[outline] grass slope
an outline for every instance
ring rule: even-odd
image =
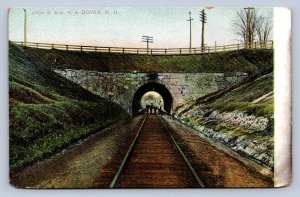
[[[274,102],[272,98],[266,101],[257,103],[251,103],[255,100],[273,91],[273,72],[263,76],[238,88],[237,88],[221,97],[213,102],[208,104],[203,107],[207,108],[216,109],[222,111],[230,111],[237,110],[245,112],[257,116],[272,116],[274,113]]]
[[[126,112],[119,106],[87,91],[70,81],[56,74],[46,65],[27,55],[24,50],[20,47],[10,43],[9,48],[9,112],[10,120],[9,124],[10,130],[10,170],[18,170],[40,159],[42,159],[60,150],[68,145],[93,133],[123,118],[128,116]]]
[[[273,72],[271,72],[252,80],[248,81],[236,85],[236,88],[230,89],[226,89],[213,93],[206,98],[206,96],[199,98],[195,101],[191,101],[177,108],[174,112],[180,116],[187,113],[194,108],[200,107],[200,109],[217,110],[221,112],[228,112],[232,111],[237,110],[244,112],[250,115],[261,116],[273,116],[274,112],[274,102],[273,97],[269,99],[258,102],[252,103],[257,99],[273,91]]]
[[[34,59],[39,59],[43,64],[57,68],[85,69],[90,70],[120,72],[130,72],[135,70],[141,72],[151,72],[149,71],[163,72],[235,72],[258,73],[262,71],[271,69],[273,66],[273,50],[267,49],[247,49],[236,51],[207,54],[197,55],[190,55],[158,56],[154,56],[130,54],[103,53],[95,52],[66,51],[53,49],[51,50],[31,48],[25,48],[26,54]]]
[[[274,100],[272,96],[267,99],[258,102],[252,103],[257,99],[273,91],[273,71],[272,73],[267,74],[236,88],[235,89],[216,99],[211,102],[205,103],[190,103],[178,109],[177,113],[179,117],[187,121],[189,121],[190,114],[197,113],[198,110],[202,110],[211,112],[215,110],[222,112],[231,112],[236,110],[242,112],[244,112],[249,115],[253,115],[257,117],[265,117],[269,119],[270,123],[266,131],[260,132],[255,132],[246,136],[250,137],[251,134],[253,138],[258,139],[263,138],[268,139],[272,139],[274,128]],[[207,127],[213,127],[217,126],[217,128],[223,130],[228,130],[227,133],[232,133],[232,132],[241,134],[242,133],[249,132],[242,129],[238,129],[234,127],[225,126],[216,122],[210,121],[205,120],[200,118],[194,117],[195,121]]]

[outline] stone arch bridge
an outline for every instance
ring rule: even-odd
[[[121,105],[125,110],[134,115],[137,114],[141,107],[140,104],[141,97],[146,93],[150,91],[154,91],[160,94],[164,101],[164,107],[166,112],[171,113],[178,106],[188,101],[201,97],[218,90],[232,85],[240,81],[248,75],[244,73],[233,73],[229,74],[221,73],[121,73],[101,72],[84,70],[64,69],[54,69],[55,72],[80,85],[84,88],[102,97]]]

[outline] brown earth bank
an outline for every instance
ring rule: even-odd
[[[257,164],[251,161],[247,161],[247,165],[242,161],[248,160],[244,158],[239,159],[222,150],[222,148],[214,146],[206,140],[197,135],[189,128],[183,126],[182,124],[167,117],[163,117],[167,123],[170,130],[174,136],[177,142],[197,172],[206,187],[274,187],[274,183],[272,175],[262,175],[258,170]],[[259,170],[263,169],[259,165]]]
[[[90,188],[94,186],[94,181],[99,175],[99,170],[109,163],[115,162],[119,165],[127,150],[137,131],[137,127],[144,118],[140,116],[132,120],[120,122],[94,134],[91,136],[75,144],[70,146],[61,152],[55,155],[50,158],[32,165],[19,172],[10,173],[10,181],[12,185],[21,188]],[[104,187],[108,187],[109,183],[103,185]]]

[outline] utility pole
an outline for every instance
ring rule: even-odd
[[[244,8],[246,12],[246,39],[245,38],[246,42],[246,48],[250,48],[252,43],[253,36],[251,31],[252,31],[251,27],[251,23],[252,11],[255,9],[252,7],[247,7],[249,8]]]
[[[191,53],[192,41],[192,30],[191,23],[193,19],[191,17],[191,11],[189,11],[189,19],[186,21],[189,21],[190,25],[190,36],[189,49],[189,53]]]
[[[146,42],[147,44],[147,54],[149,54],[149,43],[153,43],[153,37],[147,36],[142,36],[142,42]]]
[[[24,46],[28,45],[27,44],[27,13],[25,9],[23,9],[24,11]]]
[[[206,14],[204,8],[201,12],[200,10],[200,20],[202,23],[202,30],[201,45],[201,52],[204,52],[204,48],[205,50],[204,45],[205,47],[204,40],[204,36],[205,24],[207,21],[207,19]]]
[[[215,40],[215,53],[216,51],[217,42]]]

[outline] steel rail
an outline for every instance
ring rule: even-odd
[[[168,134],[172,140],[173,143],[180,154],[184,160],[189,169],[193,175],[198,184],[201,188],[205,188],[205,185],[204,184],[198,175],[195,169],[191,164],[179,146],[171,133],[169,128],[166,125],[160,116],[159,117],[159,118],[162,123],[167,131]]]
[[[129,158],[132,152],[133,148],[135,145],[137,140],[144,125],[148,116],[149,115],[146,115],[137,133],[128,150],[122,161],[122,162],[118,170],[109,186],[109,188],[114,188],[118,182],[120,176],[123,171],[126,164],[129,160]]]

